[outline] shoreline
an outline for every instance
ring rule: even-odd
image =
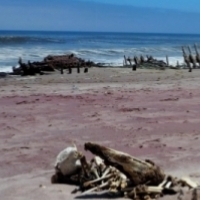
[[[142,159],[151,159],[167,173],[180,177],[189,176],[194,180],[200,181],[200,171],[198,167],[199,153],[199,129],[200,115],[198,111],[200,94],[200,70],[195,70],[191,73],[185,70],[178,70],[168,69],[164,70],[146,69],[139,69],[135,72],[128,68],[107,68],[103,69],[97,68],[91,68],[88,73],[59,74],[59,72],[51,75],[4,78],[0,78],[0,117],[1,133],[0,150],[1,154],[0,163],[0,199],[27,199],[34,200],[38,198],[46,200],[65,199],[72,199],[76,197],[70,193],[76,187],[68,185],[52,185],[49,178],[54,174],[53,164],[58,153],[74,141],[79,149],[91,159],[92,155],[84,151],[84,142],[92,141],[133,155]]]

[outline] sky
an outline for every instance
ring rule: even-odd
[[[41,30],[64,31],[95,31],[118,32],[135,32],[168,33],[200,33],[200,0],[0,0],[0,30]]]

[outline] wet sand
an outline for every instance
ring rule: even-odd
[[[168,173],[178,177],[189,176],[200,182],[200,171],[199,167],[200,153],[200,131],[199,127],[200,119],[199,104],[200,100],[200,70],[194,70],[191,74],[186,70],[139,70],[135,73],[129,69],[91,68],[88,74],[81,73],[63,74],[56,74],[32,77],[19,77],[0,79],[0,150],[1,154],[0,161],[0,199],[13,200],[58,199],[74,199],[75,195],[69,194],[76,186],[62,185],[51,185],[50,178],[54,172],[53,165],[58,153],[73,141],[77,144],[78,148],[90,158],[93,156],[89,153],[84,151],[83,146],[85,142],[92,141],[129,153],[142,159],[151,159]]]

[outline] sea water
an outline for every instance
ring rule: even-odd
[[[64,32],[42,31],[0,31],[0,71],[11,71],[12,67],[16,65],[20,56],[24,62],[31,61],[41,61],[46,55],[57,55],[73,53],[82,58],[97,63],[105,63],[111,66],[123,66],[123,55],[130,57],[144,55],[142,56],[150,55],[161,60],[165,60],[166,55],[168,55],[170,64],[175,65],[179,60],[179,63],[183,63],[183,59],[181,47],[190,45],[191,47],[195,43],[200,45],[200,35],[182,34],[166,34],[144,33],[118,33],[96,32]],[[193,46],[192,49],[194,51]]]

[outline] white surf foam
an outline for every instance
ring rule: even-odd
[[[0,66],[0,72],[12,72],[12,66]]]
[[[133,58],[134,56],[147,55],[151,55],[156,58],[161,60],[166,61],[166,57],[161,55],[169,55],[169,63],[174,66],[177,64],[177,60],[181,65],[183,62],[183,58],[180,51],[176,48],[160,47],[143,47],[135,48],[137,47],[131,48],[121,48],[89,49],[73,49],[69,50],[56,48],[56,49],[47,47],[37,46],[33,46],[28,48],[18,47],[17,48],[11,47],[0,47],[0,71],[8,71],[6,72],[12,71],[12,66],[15,66],[18,62],[19,57],[22,57],[23,62],[28,62],[28,60],[33,61],[40,61],[48,55],[56,55],[67,54],[72,53],[79,57],[83,58],[83,59],[92,61],[96,63],[104,63],[111,66],[123,66],[123,60],[124,60],[123,56],[129,57]]]
[[[174,56],[170,57],[171,56],[168,57],[169,63],[170,65],[175,66],[177,65],[177,63],[181,64],[179,65],[184,64],[184,62],[183,57],[179,56],[176,56],[172,57]],[[162,61],[166,62],[166,57],[156,57],[156,59],[160,60],[164,60]]]

